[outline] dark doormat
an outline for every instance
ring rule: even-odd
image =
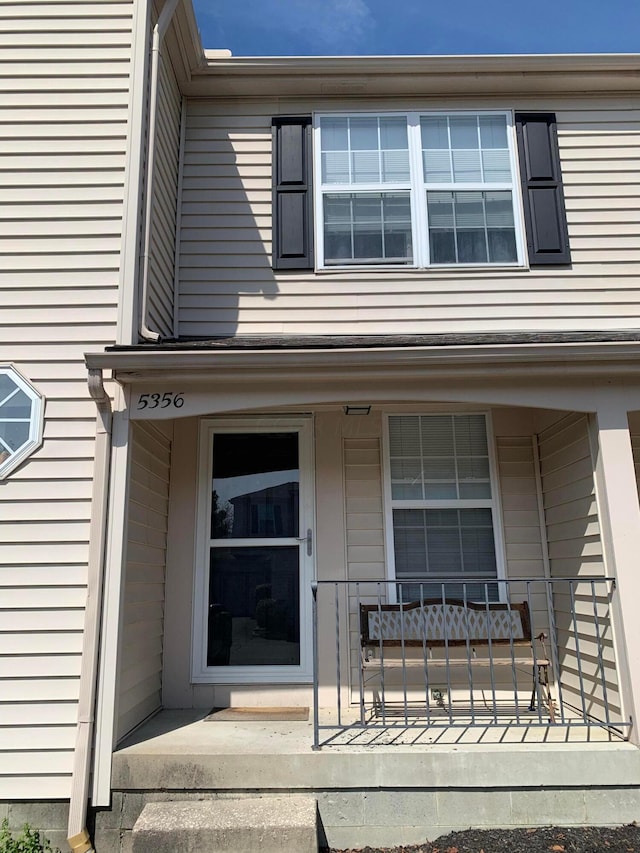
[[[214,708],[204,719],[205,721],[236,722],[254,721],[259,722],[286,721],[307,721],[309,717],[309,707],[230,707],[228,708]]]

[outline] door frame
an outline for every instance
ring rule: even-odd
[[[192,614],[191,679],[193,683],[234,684],[288,684],[311,683],[313,676],[312,637],[312,607],[311,584],[315,577],[315,520],[313,450],[313,420],[311,416],[282,417],[257,416],[259,417],[208,418],[201,421],[199,430],[197,514]],[[217,433],[239,433],[297,432],[299,439],[299,514],[299,532],[302,538],[310,528],[312,532],[312,554],[308,555],[306,541],[299,541],[300,639],[300,664],[296,666],[206,666],[207,631],[207,611],[210,564],[209,553],[211,505],[212,492],[211,487],[213,436]]]

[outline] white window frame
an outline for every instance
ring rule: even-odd
[[[316,269],[321,271],[406,270],[514,269],[526,267],[524,221],[517,151],[514,111],[509,109],[484,109],[480,110],[427,110],[314,112],[313,144],[314,196],[314,217]],[[427,192],[511,191],[512,199],[517,258],[516,262],[431,264],[430,257],[427,205]],[[403,192],[410,192],[413,259],[411,263],[359,262],[324,264],[324,196],[328,194],[346,193],[351,194],[366,193]],[[425,185],[422,161],[421,117],[478,116],[500,115],[505,117],[510,157],[511,183],[443,183]],[[322,184],[321,133],[321,118],[359,118],[396,117],[407,117],[410,177],[408,190],[406,184]]]
[[[201,420],[199,438],[199,471],[193,600],[192,605],[193,623],[191,663],[191,683],[216,684],[288,684],[311,683],[313,676],[312,643],[311,629],[312,623],[311,583],[315,578],[315,520],[313,465],[313,420],[309,417],[249,417],[245,418],[209,418]],[[300,528],[301,538],[309,527],[312,531],[312,556],[308,555],[306,542],[296,537],[278,540],[282,543],[299,546],[299,578],[301,601],[300,624],[300,664],[288,666],[208,666],[206,653],[207,639],[211,534],[210,526],[212,493],[211,486],[213,438],[216,433],[265,433],[274,432],[296,432],[299,436],[300,502]],[[228,547],[257,547],[263,544],[273,544],[273,539],[252,538],[248,539],[228,539]]]
[[[499,582],[506,580],[506,566],[502,512],[499,488],[499,479],[491,411],[457,409],[440,411],[393,411],[385,413],[383,417],[383,478],[385,537],[385,560],[388,583],[387,595],[390,603],[398,603],[396,580],[393,517],[393,508],[425,509],[440,508],[444,509],[490,508],[492,513],[496,567],[499,601],[505,603],[508,597],[507,584]],[[393,417],[405,417],[418,416],[425,416],[484,415],[486,425],[491,491],[491,499],[476,499],[400,500],[392,498],[391,483],[391,465],[389,420]]]
[[[31,411],[29,423],[29,431],[27,441],[16,451],[0,464],[0,480],[4,479],[42,444],[44,416],[44,397],[16,368],[13,364],[0,364],[0,375],[8,376],[15,385],[17,390],[21,390],[31,401]],[[6,421],[3,416],[2,400],[0,400],[0,421]],[[0,450],[4,448],[0,445]]]

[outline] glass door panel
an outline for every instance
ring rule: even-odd
[[[206,666],[225,667],[252,667],[299,666],[301,661],[300,632],[301,593],[300,586],[300,472],[298,432],[221,432],[213,434],[207,634]]]

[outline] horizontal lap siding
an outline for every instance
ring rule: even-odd
[[[175,253],[181,111],[181,98],[173,70],[167,61],[160,62],[154,185],[154,201],[152,220],[149,280],[149,314],[148,323],[151,329],[158,332],[164,337],[172,337],[174,330],[174,300],[173,296],[175,269]]]
[[[386,595],[386,585],[382,582],[386,579],[381,451],[381,436],[348,437],[343,435],[343,453],[346,523],[347,551],[347,580],[352,581],[375,581],[371,583],[350,584],[348,588],[349,628],[349,645],[351,656],[351,684],[355,690],[358,684],[359,636],[358,603],[377,603],[379,595],[384,602]]]
[[[133,435],[128,520],[128,540],[119,690],[117,737],[121,737],[161,706],[162,646],[170,460],[171,439],[152,424],[139,423],[133,425]]]
[[[557,578],[579,578],[583,576],[604,576],[603,556],[593,474],[593,464],[590,446],[587,416],[579,414],[572,414],[561,418],[539,435],[540,459],[551,576]],[[599,600],[594,611],[591,583],[585,582],[574,587],[573,599],[569,584],[555,584],[554,589],[554,609],[559,649],[560,681],[564,700],[583,710],[580,694],[581,680],[586,697],[586,712],[603,719],[604,690],[614,714],[620,709],[615,663],[610,609],[607,603],[604,584],[594,586]]]
[[[181,217],[179,318],[181,335],[284,334],[413,333],[476,331],[625,329],[639,325],[640,228],[636,202],[640,186],[640,110],[627,100],[560,100],[556,97],[543,101],[514,101],[513,107],[557,112],[573,267],[516,272],[410,273],[272,273],[271,263],[271,116],[280,113],[301,113],[324,109],[347,110],[354,104],[334,101],[300,103],[224,101],[191,101],[188,108]],[[449,104],[425,102],[425,108],[491,108],[491,101]],[[371,104],[371,109],[417,107],[396,101]]]
[[[506,576],[509,581],[509,597],[512,603],[527,601],[530,609],[533,633],[547,630],[549,622],[545,590],[542,582],[526,584],[525,579],[545,578],[532,440],[531,436],[496,436],[496,446],[505,548]]]
[[[0,362],[13,362],[46,397],[43,446],[8,477],[0,489],[0,516],[6,523],[0,528],[0,798],[62,798],[69,795],[84,612],[96,410],[87,390],[83,353],[114,342],[121,239],[133,3],[104,1],[100,3],[22,3],[0,6],[0,250],[0,285],[4,319],[0,331]]]

